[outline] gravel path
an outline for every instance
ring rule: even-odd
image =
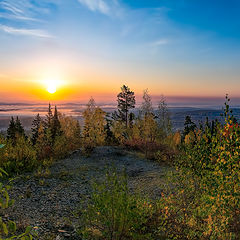
[[[129,178],[129,182],[130,188],[134,190],[138,189],[142,192],[147,194],[154,198],[160,195],[164,177],[169,168],[158,164],[140,157],[136,153],[130,152],[118,147],[99,147],[94,150],[90,157],[84,157],[79,150],[67,158],[59,161],[50,168],[50,172],[44,175],[39,174],[25,175],[15,181],[14,186],[10,193],[11,198],[15,199],[15,205],[8,210],[9,217],[15,220],[23,228],[28,225],[34,226],[41,239],[78,239],[73,228],[69,222],[69,217],[74,210],[78,207],[82,198],[88,196],[91,190],[91,184],[94,179],[99,179],[103,177],[107,165],[116,167],[119,171],[125,169]]]

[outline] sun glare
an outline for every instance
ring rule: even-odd
[[[50,94],[54,94],[57,90],[58,86],[59,88],[60,82],[58,80],[50,79],[46,80],[45,81],[46,89]]]

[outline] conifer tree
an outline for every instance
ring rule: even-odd
[[[15,124],[16,130],[16,134],[20,136],[24,136],[25,138],[25,132],[21,122],[19,118],[17,116],[16,119]]]
[[[7,130],[7,139],[10,140],[10,139],[14,141],[15,141],[16,137],[16,128],[15,121],[13,117],[11,117],[11,118],[8,129]]]
[[[55,140],[56,136],[62,135],[61,134],[61,125],[59,119],[57,107],[55,105],[55,108],[54,115],[52,119],[51,130],[53,142]]]
[[[46,116],[45,125],[45,129],[50,128],[51,130],[53,117],[52,110],[50,102],[49,104],[48,111]]]
[[[35,145],[38,138],[39,131],[40,125],[42,121],[42,120],[39,114],[38,113],[34,119],[33,119],[31,131],[32,131],[32,136],[31,140],[33,145]]]
[[[118,111],[113,114],[113,118],[116,120],[119,120],[125,123],[125,126],[127,129],[129,120],[128,117],[130,109],[136,108],[135,107],[135,102],[136,104],[134,93],[135,92],[131,91],[129,87],[125,85],[124,84],[121,88],[121,92],[117,95],[118,109]]]
[[[189,133],[194,131],[196,129],[196,125],[192,120],[190,116],[186,116],[184,124],[185,128],[184,129],[183,135],[184,137],[189,134]]]
[[[25,137],[25,132],[20,120],[19,119],[17,116],[16,120],[16,122],[12,116],[11,118],[8,129],[7,130],[7,138],[8,140],[12,140],[14,144],[15,144],[17,137]]]
[[[106,118],[105,116],[106,123],[105,127],[106,135],[106,140],[108,143],[112,143],[113,141],[113,133],[111,129],[111,127],[113,124],[113,119],[112,121],[111,117],[109,113],[106,113]]]

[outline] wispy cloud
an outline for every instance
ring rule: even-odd
[[[3,9],[4,9],[11,12],[16,15],[21,14],[23,14],[23,11],[19,8],[15,6],[16,5],[10,3],[6,1],[4,1],[0,3]]]
[[[4,22],[4,25],[0,23],[0,30],[1,30],[7,33],[20,35],[33,36],[43,38],[52,38],[53,36],[48,33],[44,30],[39,28],[36,24],[38,22],[43,22],[41,16],[44,15],[49,14],[48,3],[52,3],[52,0],[41,0],[41,2],[36,4],[31,0],[23,0],[19,1],[13,0],[2,0],[0,3],[0,21],[5,18],[7,22]],[[35,23],[35,27],[34,28],[33,23]],[[54,0],[57,1],[59,0]]]
[[[124,9],[122,5],[120,4],[118,0],[77,0],[79,3],[86,7],[90,10],[94,12],[99,12],[105,15],[115,17],[122,17],[120,16],[124,15]]]
[[[78,0],[78,2],[79,2],[87,7],[92,11],[98,11],[104,14],[108,15],[110,12],[110,6],[103,0]]]
[[[28,21],[39,22],[43,22],[40,20],[35,18],[23,16],[21,15],[15,15],[3,13],[0,14],[0,19],[2,18],[12,20]]]
[[[1,30],[5,32],[10,34],[23,35],[38,37],[43,38],[53,38],[53,36],[52,36],[43,30],[39,29],[30,29],[14,28],[9,26],[3,25],[0,24],[0,30]]]
[[[163,39],[158,39],[158,40],[151,43],[150,45],[153,46],[157,46],[155,47],[159,46],[169,44],[170,40],[165,38],[161,38]]]

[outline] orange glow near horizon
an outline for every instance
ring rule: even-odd
[[[116,77],[112,74],[92,72],[88,74],[83,71],[70,73],[68,72],[54,71],[42,72],[39,70],[34,73],[24,76],[24,74],[19,74],[19,78],[15,77],[15,73],[7,76],[0,76],[1,87],[0,90],[0,102],[45,102],[53,101],[62,102],[87,101],[92,96],[96,101],[107,102],[115,102],[121,86],[124,84],[128,85],[135,94],[141,100],[142,93],[144,89],[148,88],[151,95],[156,100],[162,93],[167,97],[177,97],[190,98],[194,96],[202,98],[215,97],[224,97],[227,92],[232,97],[238,96],[232,88],[226,89],[226,92],[221,90],[223,83],[213,86],[208,83],[209,88],[205,90],[205,86],[198,81],[184,85],[183,86],[182,81],[173,81],[173,78],[169,78],[162,76],[158,82],[156,77],[152,76],[152,78],[156,80],[155,82],[144,82],[145,76],[118,76]],[[214,87],[214,95],[212,95]]]

